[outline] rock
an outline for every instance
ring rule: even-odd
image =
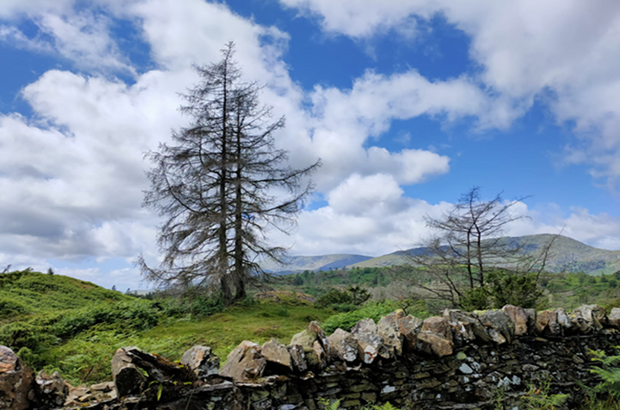
[[[130,395],[139,394],[149,387],[152,382],[157,382],[163,385],[172,386],[187,382],[195,382],[196,376],[188,367],[179,365],[172,363],[160,356],[151,354],[144,352],[136,347],[119,348],[112,359],[112,373],[116,387],[117,392],[119,397]]]
[[[308,370],[308,366],[305,359],[304,348],[300,345],[291,345],[287,347],[287,349],[291,357],[291,360],[294,370],[300,373],[302,373]]]
[[[20,358],[10,349],[5,346],[0,346],[0,409],[20,410],[29,409],[31,406],[29,393],[34,386],[35,382],[34,374],[30,368],[24,365]]]
[[[564,334],[564,330],[571,327],[580,326],[575,322],[574,324],[566,314],[565,309],[554,309],[552,310],[547,310],[537,313],[535,329],[537,334],[544,336],[560,336]]]
[[[399,320],[405,317],[403,310],[398,310],[380,319],[377,325],[377,333],[382,337],[384,345],[388,351],[388,357],[398,356],[402,355],[403,347],[403,337],[400,332],[399,327]]]
[[[51,376],[42,371],[37,376],[35,380],[38,387],[38,391],[39,401],[51,407],[56,407],[61,406],[64,404],[69,392],[69,386],[63,379],[58,372],[54,372]],[[111,389],[113,388],[113,383],[111,383]]]
[[[452,327],[455,341],[461,345],[476,339],[486,342],[491,340],[486,328],[481,322],[479,318],[475,313],[465,312],[460,310],[450,309],[445,309],[443,312],[443,317],[447,320],[449,325]]]
[[[373,362],[379,354],[380,349],[385,349],[382,337],[377,334],[377,327],[373,319],[369,318],[370,319],[364,319],[358,322],[353,328],[351,332],[352,336],[357,340],[359,355],[363,362],[369,364]]]
[[[327,367],[328,361],[328,356],[321,343],[317,340],[313,343],[313,352],[316,356],[317,362],[315,366],[319,368],[321,370]]]
[[[430,354],[434,354],[441,357],[451,355],[453,352],[453,343],[450,341],[438,335],[431,333],[422,332],[417,335],[417,339],[416,346],[417,350]]]
[[[134,347],[130,347],[126,348],[119,348],[113,357],[111,364],[112,370],[112,374],[118,396],[122,397],[141,393],[145,387],[147,381],[146,377],[132,361],[131,357],[127,353],[127,349],[138,349]]]
[[[187,367],[200,379],[204,379],[211,375],[218,374],[219,370],[220,360],[212,351],[210,347],[204,346],[194,346],[185,352],[180,359],[180,364]]]
[[[422,327],[423,321],[411,315],[407,315],[398,319],[398,325],[399,331],[403,338],[403,342],[405,347],[409,350],[415,350],[416,347],[417,335]]]
[[[425,319],[421,328],[422,332],[434,334],[452,342],[453,340],[452,328],[448,322],[444,317],[430,317]]]
[[[261,377],[266,366],[267,361],[262,355],[260,345],[249,341],[243,341],[240,345],[229,354],[227,360],[226,364],[221,370],[220,374],[234,379],[240,381],[247,381]]]
[[[479,316],[481,322],[487,329],[488,334],[494,342],[499,344],[510,343],[514,335],[514,325],[509,316],[506,312],[499,310],[483,311]]]
[[[312,321],[308,327],[308,331],[316,335],[316,339],[320,344],[328,358],[330,356],[331,352],[329,341],[322,329],[316,321]]]
[[[280,343],[276,340],[272,338],[270,341],[265,343],[261,348],[261,352],[264,358],[269,362],[275,363],[293,370],[293,366],[290,354],[286,346]]]
[[[317,339],[317,334],[306,329],[301,332],[294,335],[291,340],[290,345],[298,345],[303,346],[304,350],[308,349],[312,349],[313,344]]]
[[[620,327],[620,308],[612,308],[610,313],[608,316],[608,321],[611,325],[616,327]]]
[[[522,336],[528,334],[528,315],[523,308],[512,305],[506,305],[501,309],[506,313],[507,313],[514,326],[514,332],[515,336]]]
[[[357,360],[358,355],[357,342],[350,333],[338,328],[333,334],[328,337],[331,350],[331,361],[340,361],[352,363]]]
[[[114,389],[114,383],[112,382],[105,382],[96,384],[90,386],[90,390],[93,391],[100,391],[105,393],[109,392]]]
[[[606,312],[603,307],[596,305],[583,305],[573,310],[571,317],[573,323],[577,322],[580,328],[584,333],[588,333],[591,331],[597,331],[603,328],[607,324],[606,317]],[[581,323],[580,319],[585,322],[585,326]]]

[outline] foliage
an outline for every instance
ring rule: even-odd
[[[528,409],[537,410],[553,410],[562,406],[569,396],[568,394],[550,394],[550,390],[551,378],[543,378],[539,381],[540,385],[537,386],[533,384],[530,385],[527,393],[522,398]]]
[[[190,125],[172,133],[173,145],[161,144],[158,151],[147,154],[155,165],[148,173],[152,188],[146,192],[144,204],[158,211],[165,219],[158,236],[160,248],[164,255],[160,268],[150,268],[141,256],[138,262],[146,279],[164,286],[215,288],[222,296],[225,306],[247,296],[247,285],[256,284],[263,271],[257,261],[263,258],[279,261],[285,248],[269,245],[265,240],[268,226],[286,231],[301,208],[301,202],[313,188],[310,181],[304,182],[312,171],[319,166],[319,161],[300,170],[287,166],[288,151],[276,148],[273,134],[284,125],[284,118],[271,122],[271,108],[259,105],[259,85],[243,82],[241,72],[233,58],[234,45],[231,41],[222,51],[222,61],[206,66],[194,66],[201,81],[184,95],[187,105],[181,107],[181,111],[190,117]]]
[[[614,398],[620,398],[620,368],[616,367],[620,362],[620,355],[613,355],[609,356],[603,351],[589,351],[593,356],[592,360],[601,364],[602,367],[595,366],[591,370],[592,373],[598,374],[603,381],[593,389],[594,393],[603,393]]]
[[[358,310],[337,314],[329,317],[326,321],[322,323],[322,328],[328,333],[333,333],[338,327],[349,332],[357,322],[363,319],[372,318],[376,323],[383,317],[400,308],[406,307],[406,313],[421,318],[425,318],[431,315],[426,311],[423,300],[415,303],[408,301],[387,300],[382,302],[370,301],[366,303]]]
[[[371,296],[368,290],[355,285],[356,286],[349,286],[346,290],[342,291],[338,289],[333,289],[328,292],[317,300],[317,305],[323,307],[330,308],[339,312],[346,312],[354,310],[370,299]]]

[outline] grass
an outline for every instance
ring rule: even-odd
[[[0,274],[0,344],[10,347],[29,365],[37,370],[44,369],[49,372],[57,370],[73,384],[94,383],[111,379],[110,362],[116,350],[124,346],[137,346],[148,352],[157,353],[173,361],[178,360],[184,351],[198,344],[210,346],[223,362],[232,349],[245,339],[262,343],[273,337],[287,344],[294,334],[304,329],[311,320],[325,321],[334,311],[314,307],[311,303],[299,300],[293,296],[281,298],[281,302],[266,301],[258,303],[249,300],[242,306],[234,306],[223,310],[216,300],[198,299],[188,304],[178,300],[144,300],[105,289],[91,283],[59,275],[51,275],[28,271]]]

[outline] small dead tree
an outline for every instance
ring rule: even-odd
[[[426,225],[436,233],[422,244],[422,248],[415,253],[406,255],[409,261],[408,266],[394,269],[395,277],[422,291],[426,298],[442,300],[452,306],[462,308],[484,308],[491,304],[488,297],[498,296],[497,300],[507,300],[503,295],[492,295],[491,292],[501,292],[501,286],[497,284],[502,281],[531,289],[531,298],[524,296],[520,304],[528,304],[539,296],[535,286],[541,273],[544,269],[554,241],[557,235],[534,251],[526,250],[527,244],[504,236],[504,228],[508,224],[526,217],[511,212],[513,208],[523,197],[509,202],[504,201],[500,194],[487,201],[480,199],[480,190],[476,187],[464,194],[451,210],[438,218],[425,217]],[[509,281],[521,276],[520,285]]]

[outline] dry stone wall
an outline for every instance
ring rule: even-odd
[[[156,355],[146,353],[135,347],[119,349],[112,362],[114,383],[75,388],[63,384],[58,375],[35,377],[9,349],[0,347],[0,409],[48,409],[57,408],[130,409],[289,410],[316,409],[319,398],[341,400],[341,408],[359,408],[371,404],[390,403],[398,408],[433,409],[492,409],[499,397],[508,406],[518,406],[519,399],[530,386],[550,382],[550,393],[570,394],[567,406],[573,406],[584,399],[583,385],[594,386],[600,381],[591,371],[591,350],[602,350],[615,355],[614,346],[620,345],[620,309],[613,309],[608,316],[602,307],[587,304],[568,314],[563,308],[539,312],[508,305],[501,310],[472,313],[446,309],[441,316],[421,320],[397,311],[375,322],[370,319],[362,320],[349,332],[340,329],[327,337],[317,322],[313,322],[286,346],[273,339],[261,346],[246,340],[230,353],[224,367],[217,373],[219,360],[208,347],[196,346],[184,354],[180,364],[171,363]]]

